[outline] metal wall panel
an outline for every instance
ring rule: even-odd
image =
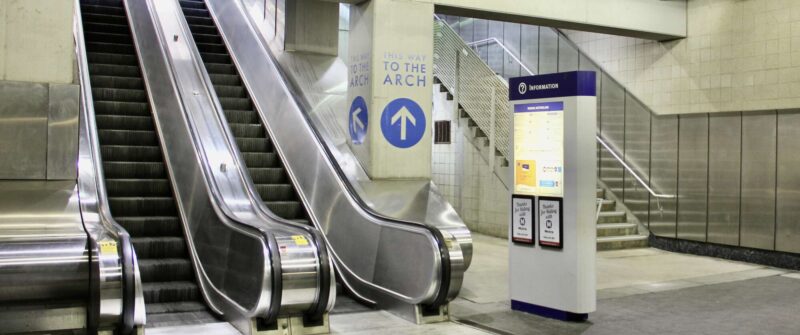
[[[485,40],[485,39],[489,38],[489,21],[482,19],[474,19],[474,34],[473,40],[468,42]],[[491,45],[485,44],[478,47],[477,50],[478,55],[486,62],[488,61],[489,54],[488,52]]]
[[[651,130],[651,161],[650,186],[657,192],[662,194],[673,195],[677,194],[678,140],[678,118],[675,114],[667,116],[653,116]],[[675,238],[676,234],[677,199],[655,198],[650,201],[649,228],[652,233],[659,236]]]
[[[624,146],[625,150],[624,155],[626,163],[634,170],[643,181],[649,180],[650,166],[650,112],[640,103],[632,97],[626,97],[625,102],[625,125]],[[641,222],[648,222],[649,202],[649,192],[629,172],[625,171],[624,180],[624,203]]]
[[[580,57],[577,49],[563,36],[559,35],[558,72],[563,72],[574,71],[578,70]]]
[[[776,215],[776,237],[775,246],[777,251],[800,253],[800,111],[779,113],[777,117],[777,182]]]
[[[740,246],[770,250],[774,250],[775,218],[776,164],[776,141],[777,135],[776,116],[774,112],[759,113],[753,112],[743,113],[742,120],[742,158]]]
[[[46,174],[48,103],[48,86],[44,84],[0,81],[0,179],[46,179]]]
[[[458,24],[459,29],[457,30],[462,39],[468,43],[474,41],[474,27],[475,19],[462,17],[459,21],[459,26]]]
[[[47,143],[47,180],[68,180],[77,178],[78,135],[78,127],[79,97],[80,89],[79,85],[69,84],[51,84],[49,92],[49,113]]]
[[[494,72],[500,75],[504,74],[503,68],[505,56],[504,50],[498,44],[489,44],[487,64]],[[488,25],[489,27],[489,31],[488,36],[491,38],[495,38],[502,42],[503,40],[504,23],[499,21],[489,21]]]
[[[538,26],[528,25],[521,25],[521,43],[520,47],[521,51],[521,61],[536,75],[538,71],[538,54],[539,28]]]
[[[608,76],[603,76],[603,83],[600,95],[602,101],[600,111],[601,117],[600,121],[601,127],[601,134],[610,146],[621,156],[624,154],[625,108],[625,90]],[[613,192],[619,197],[623,197],[623,167],[617,162],[615,158],[608,153],[603,149],[600,153],[600,178],[609,188]]]
[[[707,225],[707,197],[708,175],[708,114],[680,115],[679,120],[679,132],[678,183],[678,189],[679,195],[677,216],[678,220],[677,234],[678,238],[697,241],[706,241]]]
[[[708,242],[731,245],[739,245],[739,223],[741,163],[741,113],[712,114],[709,119],[709,160],[708,201]]]
[[[446,23],[454,28],[454,30],[457,29],[457,24],[459,21],[460,17],[452,15],[443,15],[439,14],[439,17],[443,19]],[[349,6],[340,6],[340,20],[347,20],[347,26],[349,29]],[[342,16],[346,16],[346,18],[341,18]]]
[[[539,70],[539,74],[556,73],[558,68],[558,35],[554,29],[545,27],[540,27],[539,40],[539,62],[538,66]]]
[[[513,55],[515,57],[519,60],[520,44],[521,24],[515,23],[509,23],[504,23],[503,40],[505,45]],[[521,68],[516,60],[512,56],[505,52],[504,57],[504,68],[503,77],[508,78],[517,77],[521,75]]]

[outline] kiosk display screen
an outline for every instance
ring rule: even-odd
[[[536,103],[518,104],[514,106],[514,194],[537,196],[544,196],[563,197],[564,122],[564,102],[546,102]]]

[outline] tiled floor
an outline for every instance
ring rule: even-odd
[[[472,265],[466,275],[462,295],[451,304],[451,314],[456,322],[465,323],[501,334],[615,334],[736,334],[749,333],[800,334],[800,323],[795,316],[800,310],[800,273],[750,264],[719,259],[673,253],[650,248],[599,252],[597,258],[598,311],[590,315],[588,323],[566,323],[512,311],[508,303],[507,240],[474,234],[475,252]],[[713,328],[714,323],[737,324],[736,320],[724,317],[724,313],[744,313],[750,309],[757,310],[754,316],[759,316],[759,329],[740,324],[737,333],[726,327]],[[727,304],[715,299],[721,292],[731,292]],[[781,300],[782,291],[794,298]],[[764,318],[773,321],[764,323]]]
[[[508,300],[508,249],[506,240],[475,234],[473,262],[465,277],[460,296],[451,303],[452,322],[417,326],[385,311],[377,311],[361,308],[343,299],[341,311],[330,315],[331,334],[439,334],[443,335],[502,334],[680,334],[738,334],[743,333],[800,334],[800,320],[796,317],[800,311],[800,273],[733,261],[667,252],[655,249],[637,249],[599,252],[597,259],[598,311],[590,315],[589,322],[567,323],[511,311]],[[147,334],[236,334],[235,329],[224,323],[187,329],[160,329]],[[752,314],[753,322],[729,318],[725,315],[747,315]]]

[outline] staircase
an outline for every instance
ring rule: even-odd
[[[507,188],[511,187],[510,173],[506,171],[509,165],[508,158],[511,153],[509,138],[513,123],[508,112],[508,90],[507,81],[490,68],[486,61],[468,45],[443,21],[437,19],[435,26],[434,82],[440,94],[445,94],[449,101],[458,100],[458,125],[468,142],[473,144]],[[602,170],[600,177],[610,191],[607,198],[605,188],[597,189],[597,197],[603,201],[597,222],[597,250],[607,250],[648,247],[648,232],[640,232],[640,226],[634,215],[649,211],[649,200],[645,192],[641,201],[633,199],[624,205],[619,204],[613,194],[622,194],[625,187],[625,170],[618,160],[603,150],[599,150],[599,166]],[[503,52],[509,53],[506,48],[502,46]],[[455,90],[459,90],[460,94],[456,97]],[[514,56],[508,57],[519,61]],[[624,125],[624,120],[621,120],[620,125]]]
[[[599,251],[648,247],[648,235],[644,234],[640,234],[638,222],[630,222],[628,211],[617,204],[617,199],[609,199],[606,195],[606,190],[602,188],[596,190],[598,199],[603,199],[597,221],[597,250]]]

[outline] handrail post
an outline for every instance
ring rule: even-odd
[[[460,105],[460,68],[461,54],[462,50],[459,48],[456,52],[455,58],[454,79],[454,88],[452,93],[453,99],[453,110],[454,112],[452,120],[453,118],[457,123],[460,117],[459,113]]]
[[[493,86],[490,100],[491,106],[490,123],[489,146],[489,152],[488,156],[490,167],[490,171],[495,172],[495,150],[496,116],[496,102],[497,96],[496,87]]]

